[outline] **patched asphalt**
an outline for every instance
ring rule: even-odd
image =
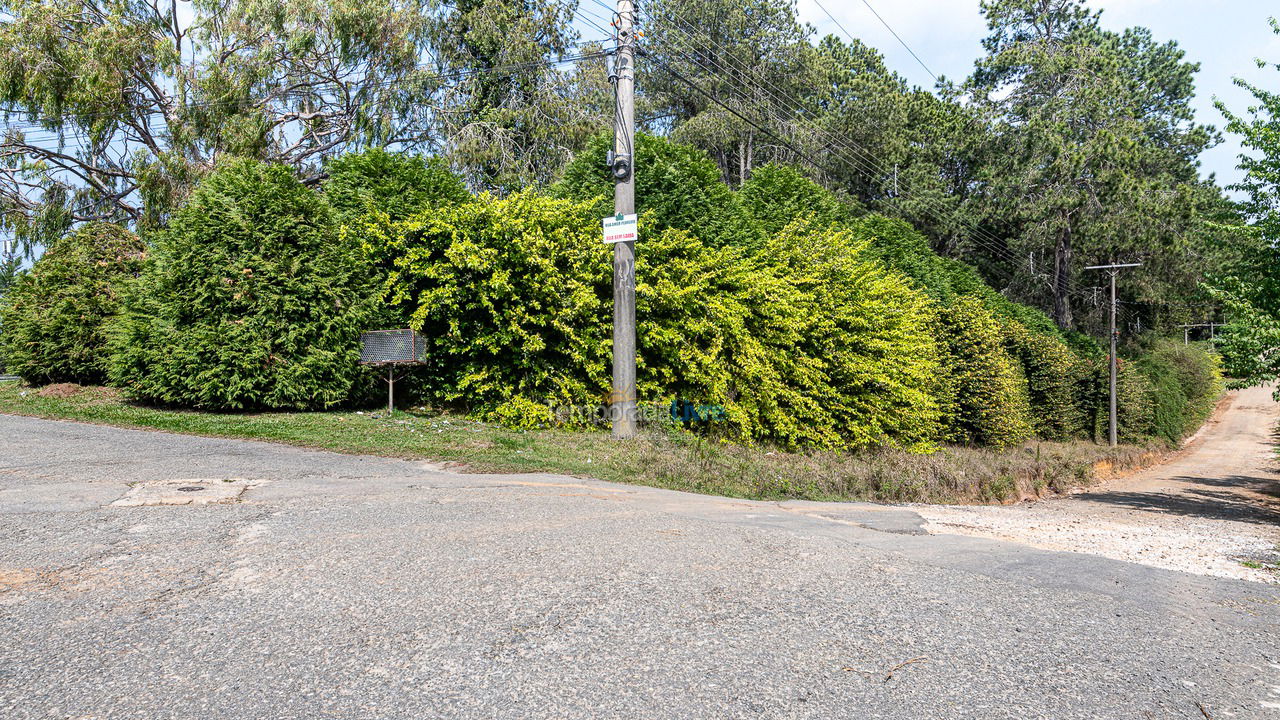
[[[461,475],[435,470],[427,463],[342,455],[280,446],[0,416],[0,717],[9,718],[1175,718],[1280,718],[1280,588],[1258,583],[1198,576],[1080,554],[1054,552],[979,538],[922,534],[922,521],[910,508],[812,503],[758,503],[546,475]],[[244,487],[226,504],[113,506],[137,487],[181,488],[230,479]]]

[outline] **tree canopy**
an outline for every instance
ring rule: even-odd
[[[1102,29],[1099,12],[1090,10],[1083,0],[986,0],[982,5],[990,33],[984,42],[985,54],[966,85],[993,122],[985,195],[990,212],[1015,228],[983,265],[1005,270],[1012,290],[1025,299],[1042,283],[1051,289],[1051,314],[1062,328],[1075,327],[1083,266],[1123,260],[1144,262],[1145,286],[1127,286],[1131,300],[1163,299],[1166,290],[1186,282],[1187,245],[1200,230],[1195,216],[1219,200],[1212,190],[1206,195],[1197,178],[1196,157],[1217,140],[1214,129],[1195,122],[1190,103],[1198,64],[1184,61],[1184,53],[1174,42],[1158,43],[1144,27],[1118,33]]]
[[[1280,93],[1237,79],[1236,84],[1248,90],[1257,102],[1244,114],[1239,114],[1220,102],[1216,104],[1228,120],[1227,129],[1242,136],[1241,144],[1248,151],[1241,156],[1240,166],[1245,178],[1232,187],[1245,195],[1239,209],[1251,224],[1236,229],[1233,234],[1246,248],[1239,261],[1212,284],[1212,292],[1225,306],[1228,322],[1218,340],[1229,374],[1247,385],[1280,379]],[[1270,66],[1280,72],[1280,63],[1259,62],[1260,67]],[[1280,21],[1270,20],[1274,32],[1280,36]]]
[[[602,93],[602,72],[568,72],[554,62],[577,57],[571,6],[556,0],[531,0],[521,3],[479,0],[448,4],[422,0],[364,3],[345,0],[158,2],[154,0],[5,0],[0,3],[0,104],[7,122],[0,148],[0,231],[11,233],[31,252],[75,223],[95,219],[117,220],[143,229],[161,226],[196,182],[224,156],[244,156],[295,167],[309,185],[323,179],[323,160],[362,146],[426,149],[444,157],[477,188],[507,188],[548,179],[603,122],[579,101],[612,110]]]

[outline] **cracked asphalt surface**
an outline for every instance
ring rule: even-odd
[[[810,503],[755,503],[547,475],[459,475],[409,461],[341,455],[252,442],[189,437],[0,415],[0,716],[7,718],[1055,718],[1280,718],[1280,587],[1187,574],[1089,555],[1045,550],[985,538],[921,534],[922,521],[910,508]],[[138,482],[239,477],[253,483],[233,505],[110,506]]]

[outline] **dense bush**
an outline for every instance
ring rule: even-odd
[[[362,239],[368,252],[394,257],[385,301],[410,309],[411,325],[425,335],[429,364],[418,373],[427,400],[487,413],[511,413],[499,408],[509,404],[525,407],[598,403],[609,384],[609,337],[604,320],[607,308],[597,288],[610,276],[607,251],[589,205],[522,192],[501,200],[485,194],[470,203],[442,207],[402,222],[367,226]]]
[[[948,440],[961,443],[1005,447],[1021,443],[1031,436],[1033,429],[1026,381],[1017,362],[1005,350],[1000,322],[973,296],[960,296],[940,309],[937,326],[938,342],[943,348],[942,392],[945,428]]]
[[[470,195],[463,182],[438,159],[392,153],[373,147],[362,152],[343,155],[330,161],[326,166],[327,178],[321,187],[340,224],[351,224],[371,213],[384,213],[393,221],[400,221],[425,209],[469,201]]]
[[[354,239],[365,223],[401,222],[414,214],[434,208],[468,202],[471,196],[461,179],[449,171],[441,159],[393,153],[376,147],[360,152],[343,155],[330,161],[326,166],[327,178],[322,187],[323,194],[333,209],[342,232]],[[370,323],[380,329],[401,328],[407,326],[410,309],[378,303]],[[393,258],[374,252],[367,255],[372,270],[371,281],[380,287],[385,285]],[[419,377],[411,372],[399,390],[409,395],[416,394]]]
[[[1222,390],[1223,385],[1218,356],[1199,345],[1188,345],[1163,339],[1149,343],[1136,363],[1137,369],[1146,379],[1149,385],[1149,425],[1145,433],[1176,444],[1200,427],[1209,417]]]
[[[875,214],[869,214],[858,219],[851,227],[855,235],[869,243],[870,251],[886,265],[906,275],[920,289],[939,302],[946,302],[966,290],[953,288],[953,280],[962,266],[934,253],[925,237],[904,221]]]
[[[232,159],[205,178],[166,229],[155,236],[153,255],[133,291],[127,294],[112,342],[111,379],[131,397],[169,404],[212,409],[273,408],[323,408],[346,400],[358,375],[358,337],[369,311],[368,269],[355,242],[345,241],[324,198],[301,184],[289,168]]]
[[[847,225],[855,218],[856,206],[839,200],[835,195],[790,167],[770,164],[756,168],[749,179],[739,188],[738,195],[744,207],[765,233],[772,235],[781,231],[798,218],[819,226]]]
[[[1001,324],[1006,349],[1019,364],[1026,379],[1033,427],[1036,436],[1051,440],[1063,440],[1075,437],[1087,437],[1092,429],[1092,398],[1087,389],[1094,373],[1092,363],[1076,354],[1063,342],[1053,335],[1034,332],[1013,318],[1005,317]]]
[[[684,233],[668,231],[639,245],[637,271],[641,366],[642,392],[665,393],[726,406],[731,435],[741,440],[769,440],[792,446],[843,448],[882,445],[918,450],[929,448],[937,436],[938,410],[930,386],[937,373],[936,349],[929,334],[927,300],[908,286],[905,279],[864,256],[865,248],[846,233],[796,225],[772,239],[761,254],[751,255],[733,248],[711,249]]]
[[[1118,364],[1117,389],[1118,436],[1121,442],[1142,444],[1155,440],[1174,446],[1193,433],[1209,418],[1224,388],[1219,357],[1205,346],[1186,346],[1179,341],[1156,339],[1143,342],[1126,357],[1123,353]],[[1091,412],[1094,437],[1101,441],[1107,438],[1109,430],[1109,366],[1104,356],[1087,361],[1093,370],[1087,393],[1093,400],[1081,402]]]
[[[942,437],[958,442],[1003,445],[1015,444],[1033,435],[1049,439],[1096,436],[1100,416],[1105,423],[1105,356],[1095,339],[1059,330],[1044,312],[1009,300],[987,285],[972,267],[934,252],[925,237],[904,221],[871,214],[865,215],[791,169],[773,166],[760,167],[735,195],[756,231],[735,234],[723,232],[724,217],[743,225],[729,192],[709,159],[689,149],[649,137],[640,151],[659,168],[648,179],[638,176],[647,205],[654,208],[657,228],[680,228],[712,240],[712,244],[733,244],[757,251],[766,263],[781,250],[772,239],[799,218],[814,227],[847,229],[854,242],[863,244],[864,252],[905,277],[937,303],[938,322],[935,327],[944,362],[961,371],[915,386],[935,393],[949,428]],[[603,212],[613,187],[603,163],[579,162],[569,173],[559,191],[586,198],[594,192],[603,199],[598,212]],[[1134,438],[1150,436],[1154,423],[1149,381],[1128,374],[1123,383],[1131,394],[1121,402],[1133,417],[1129,430]],[[959,337],[962,326],[979,330],[977,337]],[[786,429],[775,428],[772,433],[788,436]],[[608,147],[601,139],[600,156]]]
[[[613,181],[603,161],[610,139],[602,135],[571,164],[548,196],[527,190],[507,197],[473,196],[437,161],[370,150],[332,160],[321,193],[310,192],[285,168],[232,160],[212,173],[154,242],[155,252],[114,325],[110,376],[134,398],[206,408],[325,407],[362,394],[355,336],[372,325],[411,325],[427,339],[427,360],[409,386],[422,400],[524,427],[552,422],[556,407],[600,408],[609,389],[612,282],[610,247],[600,242],[599,218],[612,212]],[[1043,312],[1010,301],[986,284],[972,267],[934,253],[927,240],[905,222],[863,213],[792,169],[763,165],[734,193],[705,154],[658,137],[637,137],[637,196],[642,235],[637,247],[638,384],[642,400],[677,399],[724,407],[725,421],[711,429],[735,440],[837,450],[881,445],[921,452],[943,442],[1008,447],[1032,438],[1065,439],[1096,434],[1105,422],[1105,358],[1094,340],[1060,332]],[[1202,421],[1218,391],[1213,357],[1168,344],[1152,346],[1121,370],[1122,437],[1135,442],[1155,435],[1174,442]]]
[[[639,213],[649,215],[651,232],[678,229],[694,233],[705,243],[712,246],[734,245],[751,248],[759,247],[766,237],[738,197],[723,181],[716,165],[703,151],[648,134],[637,134],[635,141],[635,180],[636,206]],[[613,213],[614,180],[605,161],[607,152],[612,146],[612,136],[601,135],[593,138],[586,149],[567,167],[561,180],[551,191],[556,196],[595,203],[592,215],[597,219]]]
[[[710,247],[685,231],[653,230],[652,215],[646,215],[637,260],[639,388],[644,399],[677,398],[725,406],[727,434],[737,439],[825,447],[883,444],[926,448],[936,435],[937,410],[927,385],[937,368],[924,297],[909,288],[904,279],[862,256],[863,249],[844,234],[797,228],[776,238],[767,264],[734,247]],[[609,247],[600,243],[593,204],[522,193],[501,200],[483,195],[471,203],[416,216],[407,222],[366,227],[365,243],[397,257],[387,300],[414,307],[412,324],[428,338],[430,362],[424,373],[429,399],[516,423],[550,417],[552,406],[602,404],[609,386],[611,271]]]
[[[89,223],[52,244],[30,270],[19,276],[0,304],[0,355],[4,356],[6,369],[32,383],[66,382],[97,383],[104,380],[108,366],[106,324],[118,311],[121,290],[139,273],[146,251],[141,239],[126,229],[106,223]]]
[[[1119,441],[1125,443],[1140,444],[1151,440],[1154,425],[1153,390],[1150,379],[1133,363],[1122,357],[1118,364],[1117,381],[1117,428]],[[1103,364],[1098,367],[1097,385],[1099,397],[1095,437],[1100,441],[1106,441],[1109,431],[1109,365]]]
[[[800,321],[799,292],[771,269],[762,266],[738,247],[712,248],[687,232],[668,229],[637,243],[637,310],[640,395],[645,398],[672,396],[691,402],[725,405],[732,436],[750,439],[770,432],[796,436],[785,407],[804,404],[804,391],[793,386],[808,380],[776,352],[778,345],[792,340]]]
[[[838,439],[826,446],[864,446],[880,444],[912,448],[925,448],[937,438],[939,414],[934,390],[939,371],[937,346],[931,334],[932,310],[928,296],[913,289],[907,279],[870,257],[867,242],[857,240],[848,232],[796,223],[770,240],[761,254],[784,269],[789,283],[802,291],[801,316],[804,320],[795,350],[818,363],[823,372],[822,384],[813,389],[820,402],[821,414],[811,422],[818,426],[820,418],[830,415],[830,426]],[[822,400],[824,386],[830,386],[830,399]]]
[[[1010,301],[985,284],[973,268],[936,254],[922,235],[902,221],[861,213],[790,168],[761,166],[736,194],[727,188],[713,162],[699,151],[658,138],[637,139],[637,194],[643,229],[637,260],[640,392],[646,399],[675,396],[726,407],[728,434],[743,440],[773,440],[790,446],[845,447],[885,444],[919,449],[937,440],[1008,447],[1035,435],[1053,439],[1090,436],[1100,415],[1098,345],[1085,337],[1064,335],[1043,312]],[[441,342],[426,373],[427,397],[507,419],[550,418],[549,405],[600,402],[608,386],[609,249],[598,242],[597,217],[610,213],[613,182],[603,161],[610,139],[601,137],[567,169],[551,200],[527,194],[505,200],[484,198],[398,223],[384,216],[366,246],[372,257],[393,259],[397,266],[387,287],[390,302],[414,312],[414,324]],[[1153,427],[1149,381],[1127,372],[1125,400],[1136,434]]]

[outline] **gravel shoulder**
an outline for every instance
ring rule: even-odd
[[[1008,506],[912,506],[926,521],[926,531],[1000,539],[1052,550],[1092,554],[1171,570],[1268,583],[1280,583],[1280,467],[1276,455],[1276,436],[1280,407],[1272,400],[1269,386],[1235,392],[1223,410],[1171,461],[1066,497]]]

